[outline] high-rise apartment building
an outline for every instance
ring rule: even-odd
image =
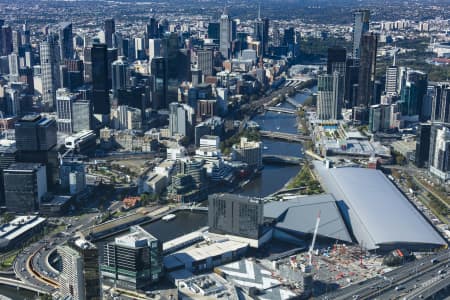
[[[398,67],[396,66],[389,66],[386,70],[386,76],[385,91],[386,95],[391,96],[395,96],[397,95],[398,83]]]
[[[62,269],[59,274],[58,279],[60,286],[60,292],[63,297],[69,297],[74,300],[101,300],[101,290],[98,249],[94,244],[82,239],[78,239],[57,247],[57,251],[61,258],[62,265]]]
[[[40,59],[41,69],[42,91],[42,101],[43,109],[49,111],[53,111],[56,100],[57,79],[58,75],[57,71],[59,59],[58,47],[53,38],[49,38],[48,40],[40,43]]]
[[[365,106],[367,107],[375,104],[373,95],[376,70],[376,59],[378,39],[378,35],[374,33],[365,33],[361,38],[360,48],[359,48],[358,52],[360,60],[359,63],[359,70],[358,85],[357,100],[356,104],[359,106]]]
[[[231,54],[232,29],[232,22],[226,11],[224,11],[220,18],[220,39],[219,43],[220,43],[219,49],[222,55],[225,59],[229,59]]]
[[[329,75],[330,74],[320,75],[318,78],[318,88],[317,111],[317,118],[321,120],[337,120],[342,118],[341,113],[343,101],[344,89],[344,78],[337,70],[333,74]]]

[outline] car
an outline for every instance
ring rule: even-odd
[[[396,286],[395,290],[398,291],[400,291],[404,289],[404,286],[398,285],[400,286]]]

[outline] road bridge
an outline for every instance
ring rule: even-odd
[[[299,157],[280,155],[264,155],[263,154],[262,159],[264,163],[275,164],[281,164],[298,165],[303,162],[303,159]]]
[[[270,111],[281,113],[294,114],[298,113],[297,112],[296,110],[288,108],[269,106],[264,106],[265,110]]]
[[[48,291],[39,287],[28,284],[25,283],[19,280],[9,278],[1,277],[0,278],[0,284],[26,290],[40,294],[46,294],[49,292]]]
[[[298,134],[293,134],[281,132],[265,131],[260,131],[261,136],[263,137],[283,140],[291,142],[301,142],[309,140],[312,140],[311,136],[304,135]]]

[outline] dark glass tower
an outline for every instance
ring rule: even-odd
[[[168,83],[167,60],[163,57],[154,57],[151,62],[151,74],[154,78],[154,83],[153,102],[152,107],[155,109],[168,108],[167,98],[168,88]]]
[[[106,44],[94,44],[91,50],[92,68],[93,99],[93,110],[94,114],[99,114],[106,115],[110,113],[110,106],[108,90],[108,69],[107,65],[108,61],[107,48]]]
[[[112,48],[113,46],[112,39],[113,35],[115,32],[115,23],[114,19],[106,19],[104,25],[105,38],[105,42],[108,48]]]
[[[378,37],[375,33],[367,33],[363,35],[361,42],[359,69],[357,104],[358,105],[368,106],[374,104],[375,104],[373,100],[373,94],[375,78],[376,66],[376,60]]]
[[[416,166],[420,167],[424,167],[429,164],[428,163],[430,150],[430,139],[431,127],[431,123],[421,123],[419,126],[417,133],[416,146],[415,162]]]

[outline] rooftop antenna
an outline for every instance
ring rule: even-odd
[[[261,20],[261,0],[258,5],[258,20]]]

